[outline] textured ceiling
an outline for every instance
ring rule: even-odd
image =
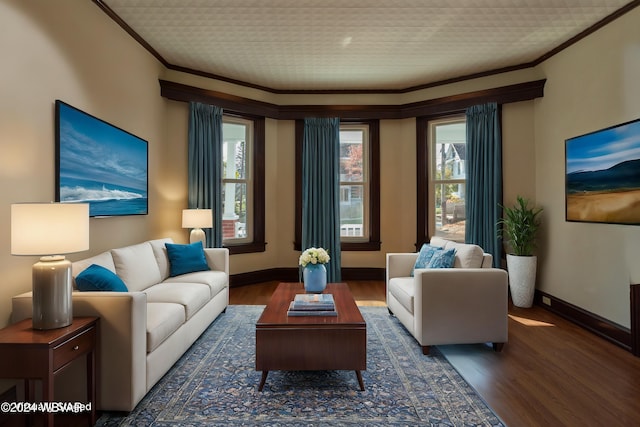
[[[534,62],[628,4],[629,0],[259,0],[93,0],[107,6],[149,46],[166,64],[276,90],[400,90]]]

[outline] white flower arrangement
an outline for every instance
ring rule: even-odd
[[[325,264],[329,262],[330,258],[327,251],[325,249],[312,247],[305,250],[301,255],[299,259],[299,264],[303,267],[307,266],[307,264]]]

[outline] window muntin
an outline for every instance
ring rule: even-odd
[[[464,116],[456,116],[456,117],[433,121],[429,123],[430,170],[429,175],[430,198],[429,203],[429,229],[434,230],[434,235],[456,241],[465,242],[465,227],[466,219],[465,214],[466,180],[466,121]]]
[[[340,235],[343,242],[369,241],[369,214],[368,210],[369,204],[368,200],[370,191],[368,178],[369,174],[369,127],[365,124],[341,124],[340,129]]]
[[[253,237],[252,217],[253,191],[251,168],[252,159],[253,121],[235,117],[223,116],[223,161],[222,186],[223,210],[222,214],[223,232],[223,244],[234,244],[251,242]]]

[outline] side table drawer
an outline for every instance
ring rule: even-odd
[[[76,358],[83,354],[85,354],[93,349],[95,340],[95,327],[91,327],[81,334],[59,345],[53,349],[53,369],[55,371]]]

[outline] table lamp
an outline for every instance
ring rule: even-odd
[[[202,228],[212,228],[213,224],[213,216],[212,209],[185,209],[182,213],[182,228],[192,228],[190,235],[190,244],[201,240],[205,246],[206,240],[206,236]]]
[[[40,261],[33,265],[32,276],[32,302],[33,306],[32,323],[33,329],[46,330],[64,327],[72,324],[72,299],[71,262],[65,259],[64,254],[89,250],[89,204],[50,203],[11,204],[11,255],[41,255]]]

